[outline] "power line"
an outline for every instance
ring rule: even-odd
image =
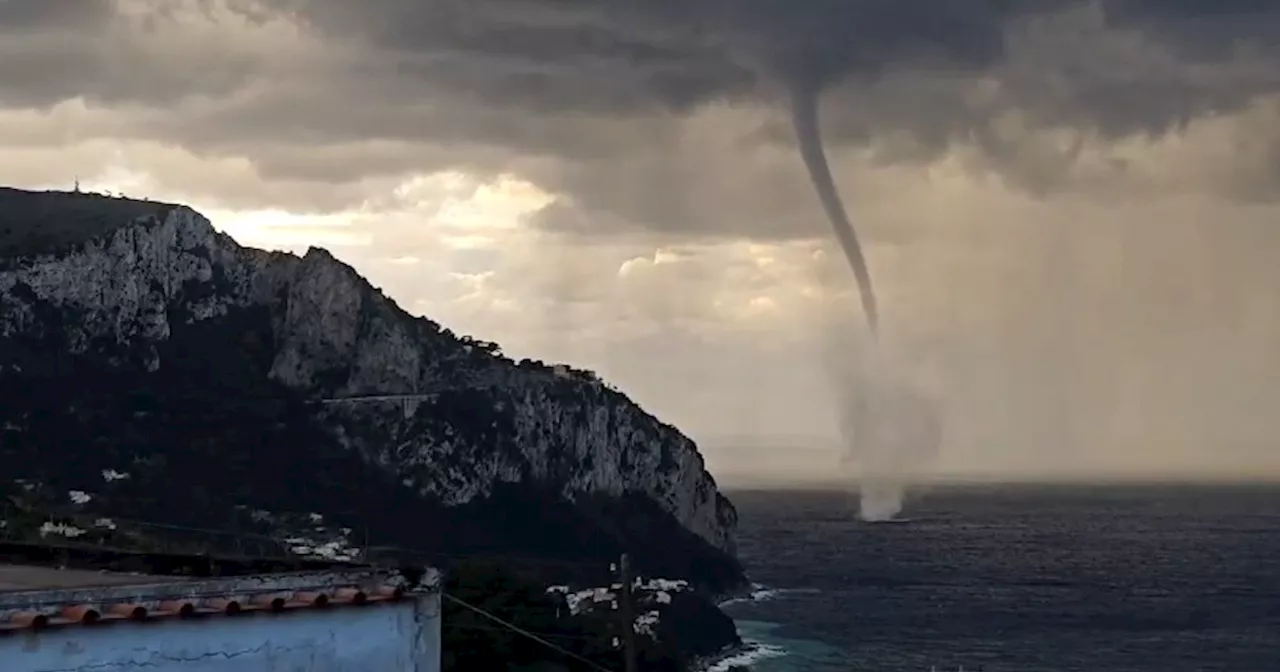
[[[510,630],[539,643],[559,653],[584,664],[599,672],[614,672],[584,657],[567,650],[551,642],[532,632],[528,631],[482,609],[471,605],[466,602],[447,593],[441,593],[445,599],[488,619]]]
[[[441,622],[444,630],[461,630],[485,632],[504,632],[508,629],[501,627],[489,627],[481,625],[477,625],[459,624],[447,621]],[[574,635],[557,633],[533,632],[534,634],[547,639],[554,640],[579,641],[583,642],[592,641],[598,641],[599,637],[595,637],[583,635]]]

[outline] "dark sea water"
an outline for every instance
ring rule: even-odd
[[[856,503],[849,493],[786,491],[729,493],[741,516],[740,551],[752,579],[763,585],[757,599],[726,605],[744,635],[775,654],[752,663],[752,670],[921,672],[963,669],[1007,672],[1280,672],[1280,486],[1111,486],[1083,487],[1018,485],[933,489],[908,505],[906,523],[870,524],[856,520]]]

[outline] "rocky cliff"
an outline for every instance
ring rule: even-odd
[[[373,545],[411,546],[443,552],[548,555],[583,561],[630,549],[642,570],[696,581],[718,591],[740,586],[744,578],[734,556],[735,509],[718,491],[694,444],[585,371],[504,358],[495,345],[458,336],[429,319],[412,317],[327,251],[313,248],[303,257],[242,247],[188,207],[83,194],[0,190],[0,458],[6,465],[3,486],[20,498],[53,502],[75,490],[66,505],[96,516],[127,516],[277,533],[284,520],[311,522],[310,531],[367,536]]]

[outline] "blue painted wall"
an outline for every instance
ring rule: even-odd
[[[11,633],[0,635],[0,671],[7,672],[339,672],[440,672],[440,602],[437,594],[387,604],[292,611],[279,614],[251,613],[233,617],[220,615],[191,620],[159,620],[147,623],[119,622],[87,626],[62,627],[38,633]]]

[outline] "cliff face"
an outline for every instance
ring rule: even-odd
[[[615,546],[644,546],[633,530],[679,527],[697,561],[692,565],[667,558],[655,562],[720,575],[717,584],[741,582],[741,572],[733,560],[736,513],[719,491],[692,442],[586,372],[503,358],[494,345],[457,336],[428,319],[411,317],[331,254],[315,248],[302,257],[241,247],[189,208],[81,195],[4,190],[0,192],[0,382],[11,403],[0,406],[0,451],[35,470],[54,463],[49,455],[85,463],[82,468],[48,466],[46,473],[20,474],[29,481],[73,481],[160,457],[172,464],[179,453],[201,471],[193,452],[239,459],[256,451],[298,454],[296,462],[275,462],[314,480],[338,478],[317,461],[347,463],[345,479],[373,479],[387,503],[384,515],[413,516],[417,502],[441,511],[474,511],[506,498],[548,500],[609,534]],[[210,433],[200,433],[220,411],[228,422],[260,423],[271,435],[193,450]],[[156,430],[189,445],[156,446]],[[152,486],[177,488],[171,468]],[[637,527],[628,508],[646,509],[649,520]],[[288,474],[273,474],[273,482],[288,490]],[[230,481],[260,478],[227,472]],[[644,502],[640,507],[617,506],[623,500]],[[276,508],[299,499],[279,496]],[[209,478],[224,465],[208,464]],[[71,446],[78,439],[99,447]]]

